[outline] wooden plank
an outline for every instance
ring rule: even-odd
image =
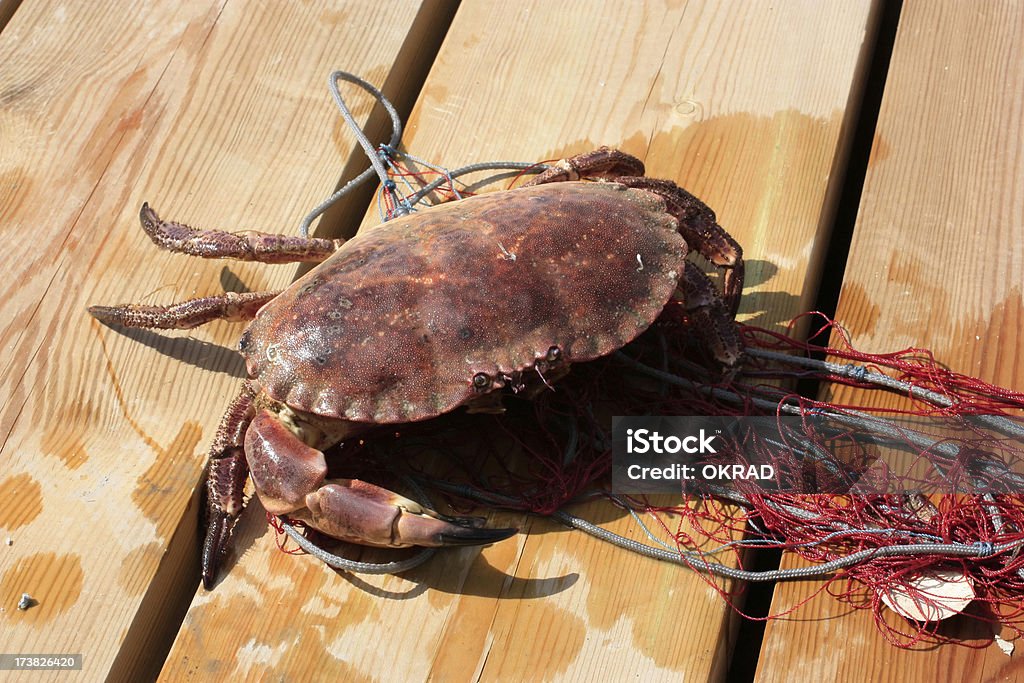
[[[1022,285],[1024,281],[1024,144],[1019,133],[1024,125],[1024,6],[996,0],[976,3],[908,1],[904,4],[837,315],[861,351],[882,352],[913,346],[929,348],[952,369],[1019,390],[1024,384]],[[891,647],[876,630],[870,616],[821,594],[785,620],[768,622],[758,672],[758,680],[988,681],[1019,678],[1021,663],[1002,654],[991,639],[998,628],[974,621],[953,620],[942,632],[981,649],[948,646],[907,651]],[[780,584],[776,589],[772,612],[785,611],[821,589],[819,581]],[[834,394],[836,402],[891,406],[901,401],[896,397],[843,388]],[[783,567],[799,566],[799,559],[786,555]],[[907,629],[905,622],[889,613],[889,622]]]
[[[554,159],[609,143],[646,158],[650,175],[677,179],[718,210],[721,222],[748,248],[751,289],[744,316],[772,326],[796,313],[814,292],[820,233],[830,214],[837,169],[842,169],[847,109],[854,96],[872,3],[689,3],[679,6],[527,1],[513,4],[463,2],[410,120],[405,145],[413,154],[454,167],[483,159]],[[732,635],[731,612],[703,580],[682,570],[632,556],[545,521],[496,514],[491,524],[526,523],[529,532],[482,550],[460,549],[401,577],[349,577],[277,551],[263,521],[248,517],[241,532],[256,539],[214,595],[197,595],[165,674],[172,679],[191,671],[180,652],[217,651],[209,674],[243,677],[268,670],[285,679],[334,675],[357,680],[528,680],[723,677]],[[607,519],[618,532],[643,540],[640,529],[600,504],[577,510],[586,517]]]
[[[154,677],[198,582],[196,491],[208,441],[243,371],[233,351],[238,327],[221,323],[187,334],[122,333],[93,322],[84,310],[89,303],[167,302],[228,288],[281,286],[294,276],[294,267],[259,268],[207,263],[157,251],[138,228],[138,206],[148,199],[167,214],[201,226],[293,231],[306,210],[331,191],[356,144],[342,128],[325,89],[326,75],[340,65],[359,71],[392,91],[415,71],[424,31],[450,9],[437,2],[379,5],[352,1],[329,4],[205,2],[61,3],[25,1],[0,37],[0,223],[5,238],[0,377],[1,492],[0,537],[11,539],[0,554],[0,619],[4,652],[82,652],[88,680],[141,680]],[[22,591],[30,593],[39,604],[24,613],[14,608]],[[365,121],[371,104],[365,100],[355,113]]]

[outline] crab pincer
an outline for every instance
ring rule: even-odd
[[[445,516],[387,489],[356,479],[326,479],[327,465],[322,452],[305,444],[272,413],[262,409],[252,420],[245,435],[245,453],[253,481],[264,507],[272,514],[285,515],[305,522],[319,531],[335,538],[365,545],[388,547],[467,545],[495,542],[515,534],[517,529],[482,529],[483,518],[454,518]]]

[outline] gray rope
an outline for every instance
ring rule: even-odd
[[[414,206],[439,187],[447,183],[454,185],[454,179],[466,174],[487,170],[522,171],[540,172],[547,169],[547,165],[522,162],[502,161],[475,163],[450,171],[397,150],[402,134],[403,128],[400,116],[394,106],[380,90],[365,80],[349,72],[339,70],[332,73],[329,78],[329,86],[333,98],[343,118],[369,159],[371,167],[366,169],[314,208],[301,222],[299,230],[301,236],[308,237],[312,223],[329,208],[349,192],[376,174],[384,188],[391,195],[396,207],[393,217],[407,214],[415,210]],[[375,148],[348,108],[338,88],[338,80],[350,82],[362,88],[386,109],[390,118],[392,133],[388,143]],[[404,157],[438,171],[442,176],[405,199],[399,197],[395,183],[388,175],[385,163],[391,164],[390,158]]]
[[[946,543],[917,543],[866,549],[823,563],[806,567],[761,571],[742,570],[717,562],[708,562],[706,554],[696,551],[674,550],[647,545],[603,528],[563,510],[558,510],[549,517],[571,528],[579,530],[618,547],[654,559],[737,580],[759,582],[802,579],[832,574],[842,569],[876,558],[933,555],[948,555],[971,558],[985,558],[1024,547],[1024,540],[994,545],[985,541],[972,544]],[[444,491],[485,504],[513,506],[518,502],[515,498],[477,490],[469,486],[431,480],[429,485]],[[813,517],[808,511],[788,506],[775,506],[805,519]],[[739,493],[733,500],[749,506],[750,502]],[[856,532],[861,530],[839,523],[843,532]]]
[[[719,563],[707,561],[704,555],[696,551],[671,551],[647,545],[621,536],[564,511],[557,511],[551,517],[573,528],[578,529],[614,545],[651,558],[690,567],[696,570],[742,581],[761,582],[809,578],[832,574],[840,570],[875,558],[892,557],[903,557],[940,554],[972,558],[985,558],[1024,546],[1024,541],[1009,542],[998,545],[982,542],[969,545],[944,543],[922,543],[865,549],[834,560],[812,566],[789,569],[754,571],[738,569]]]
[[[361,562],[338,556],[321,548],[305,537],[292,525],[282,519],[281,526],[293,541],[307,553],[315,557],[335,569],[356,573],[377,575],[401,573],[417,567],[431,558],[436,553],[436,548],[423,548],[416,554],[405,560],[380,563]]]
[[[370,160],[371,166],[351,180],[312,210],[302,221],[299,230],[302,237],[308,237],[311,224],[318,217],[350,191],[376,174],[386,186],[389,182],[393,193],[395,184],[389,178],[380,157],[346,105],[338,88],[338,80],[344,80],[363,88],[385,107],[390,117],[392,132],[389,145],[392,149],[398,145],[402,134],[402,124],[400,116],[390,101],[375,86],[353,74],[340,70],[332,73],[329,78],[329,86],[333,97],[345,121],[351,129]]]
[[[749,348],[745,352],[751,356],[786,364],[795,365],[818,371],[866,382],[904,393],[944,408],[951,408],[955,402],[946,395],[873,371],[863,365],[849,364],[841,364],[765,350]],[[1024,437],[1024,427],[1009,419],[996,415],[971,415],[970,417],[1009,436]]]

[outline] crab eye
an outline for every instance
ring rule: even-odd
[[[474,375],[472,381],[473,386],[478,389],[483,389],[488,387],[490,383],[490,379],[487,374],[482,372]]]
[[[241,336],[238,342],[238,347],[239,351],[244,351],[248,348],[250,341],[250,337],[249,330],[245,330]]]
[[[561,349],[557,346],[551,346],[547,352],[546,359],[550,362],[558,361],[561,357]]]

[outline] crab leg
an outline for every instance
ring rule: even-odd
[[[743,356],[743,345],[737,330],[734,320],[721,296],[707,275],[695,264],[687,262],[672,299],[682,304],[690,320],[689,326],[700,341],[702,346],[710,350],[715,359],[728,368],[735,368]]]
[[[741,247],[729,234],[718,225],[715,213],[700,200],[671,181],[641,177],[619,177],[614,181],[625,186],[647,190],[661,197],[666,201],[668,211],[679,220],[679,230],[688,244],[717,266],[724,269],[723,287],[725,300],[730,314],[734,316],[738,309],[745,271]]]
[[[332,255],[345,241],[340,239],[309,238],[265,233],[255,231],[229,232],[217,230],[198,230],[182,224],[163,220],[145,202],[140,211],[141,227],[157,245],[171,251],[207,258],[226,258],[267,263],[320,262]]]
[[[553,182],[574,181],[583,178],[601,178],[609,180],[624,176],[642,176],[645,171],[644,163],[639,159],[626,153],[606,147],[601,148],[558,161],[551,167],[523,185],[526,186],[540,185]]]
[[[88,311],[99,321],[123,326],[156,329],[190,329],[215,320],[225,320],[234,322],[252,320],[262,306],[278,295],[280,291],[240,293],[228,292],[224,294],[193,299],[164,306],[154,306],[134,304],[124,304],[116,306],[89,306]]]
[[[253,400],[257,392],[253,383],[246,381],[240,392],[227,408],[210,449],[206,482],[207,500],[207,530],[202,551],[202,578],[204,586],[207,590],[212,588],[221,564],[231,547],[234,526],[244,506],[243,491],[248,469],[243,447],[244,436],[253,416]]]
[[[272,514],[285,514],[304,521],[329,536],[364,545],[390,547],[465,545],[490,543],[512,536],[518,530],[481,528],[482,520],[475,518],[453,518],[444,516],[396,493],[366,482],[351,479],[325,480],[327,468],[322,452],[305,444],[273,414],[261,409],[252,420],[245,437],[245,450],[254,483],[264,507]]]

